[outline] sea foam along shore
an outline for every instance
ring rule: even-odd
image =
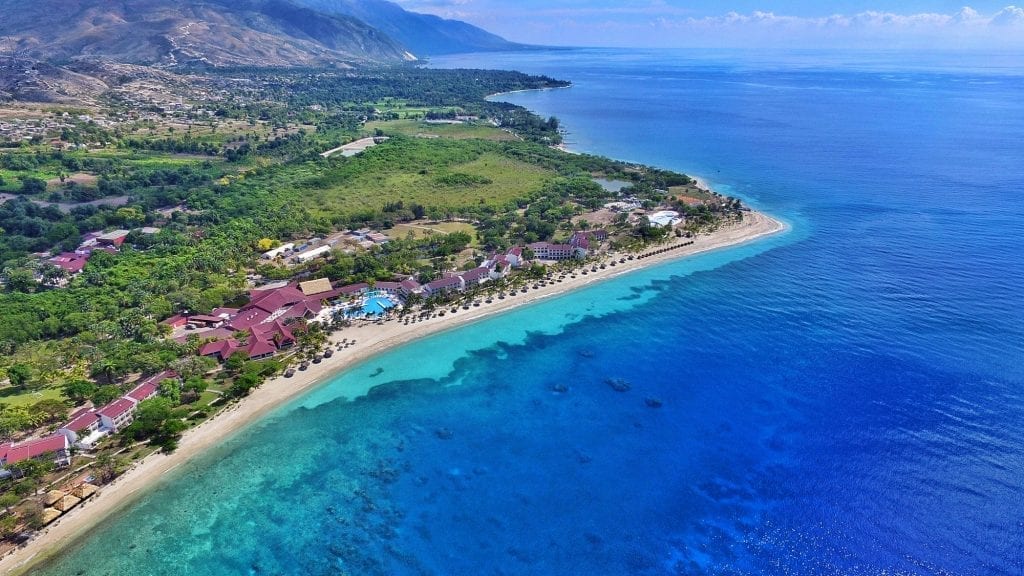
[[[358,345],[343,350],[291,378],[278,377],[268,381],[246,398],[193,429],[186,432],[175,452],[169,455],[154,454],[140,462],[93,497],[44,530],[28,543],[0,560],[0,575],[23,573],[81,537],[111,514],[128,505],[171,471],[196,455],[219,444],[226,438],[285,402],[329,379],[339,372],[382,352],[419,338],[463,325],[492,315],[576,289],[586,285],[660,263],[708,251],[745,243],[786,230],[788,225],[759,212],[748,212],[740,223],[731,223],[712,233],[698,236],[688,245],[681,245],[691,240],[675,240],[658,248],[675,248],[582,275],[488,304],[407,325],[396,320],[343,330],[330,336],[332,341],[355,338]]]

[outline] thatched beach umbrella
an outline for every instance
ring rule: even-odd
[[[64,492],[57,490],[52,490],[46,494],[42,500],[44,506],[51,507],[65,496]]]
[[[98,491],[97,487],[91,484],[87,483],[82,483],[74,489],[71,493],[74,496],[79,498],[83,500],[93,495]]]
[[[66,495],[56,503],[54,507],[58,510],[65,512],[69,510],[81,502],[81,499],[70,495]]]
[[[59,511],[52,508],[45,508],[42,512],[41,519],[43,525],[48,525],[62,515],[62,512]]]

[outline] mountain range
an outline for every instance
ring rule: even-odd
[[[356,18],[383,32],[409,49],[412,53],[423,56],[468,52],[475,52],[522,49],[527,46],[511,42],[501,37],[461,21],[444,19],[437,16],[406,11],[397,4],[384,0],[298,0],[306,5],[329,14],[338,14]]]
[[[458,52],[517,49],[521,46],[465,23],[406,11],[396,4],[379,0],[0,0],[0,54],[60,65],[74,60],[91,59],[165,67],[190,66],[352,66],[409,61],[425,56]]]

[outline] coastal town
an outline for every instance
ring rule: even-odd
[[[206,77],[189,87],[162,73],[132,72],[137,77],[111,94],[113,106],[12,108],[0,117],[0,261],[0,295],[8,312],[0,320],[0,436],[0,558],[39,546],[57,544],[118,501],[121,492],[136,493],[174,464],[221,442],[232,431],[279,403],[394,345],[661,261],[754,239],[778,230],[780,224],[682,174],[561,151],[557,121],[485,104],[467,107],[383,97],[354,107],[351,102],[268,106],[263,98],[308,81],[269,73],[239,91],[233,80]],[[512,89],[533,80],[497,73],[494,85]],[[402,184],[381,186],[384,173]]]
[[[575,231],[563,242],[536,242],[482,255],[478,265],[461,271],[448,271],[425,283],[413,275],[380,281],[338,284],[325,277],[264,283],[249,290],[246,303],[238,307],[218,307],[204,313],[181,312],[159,322],[164,337],[194,349],[196,357],[211,361],[203,367],[214,379],[238,372],[230,365],[273,359],[284,381],[266,385],[288,386],[287,380],[298,379],[312,366],[347,356],[367,331],[386,324],[414,329],[416,324],[452,320],[473,310],[488,310],[494,303],[511,303],[519,295],[549,293],[564,285],[625,270],[657,254],[667,254],[693,246],[692,235],[674,236],[658,250],[613,250],[611,233],[602,228]],[[0,446],[0,475],[15,479],[40,468],[45,470],[38,488],[24,496],[36,506],[37,515],[27,517],[28,524],[10,529],[10,536],[29,537],[31,525],[42,529],[98,492],[103,485],[95,465],[104,453],[122,454],[141,444],[125,443],[124,436],[148,401],[166,394],[172,397],[181,395],[186,378],[171,369],[141,376],[125,386],[125,393],[100,406],[89,402],[70,410],[64,421],[39,434]],[[342,231],[326,238],[285,242],[260,254],[260,260],[284,267],[301,265],[314,260],[331,258],[333,252],[371,251],[390,241],[387,235],[366,229]],[[56,290],[80,275],[94,252],[117,253],[128,237],[159,233],[155,229],[117,230],[85,234],[82,245],[73,252],[60,253],[42,260],[65,272],[58,279],[38,277]],[[229,403],[230,386],[210,400],[211,407]],[[665,226],[680,225],[685,220],[669,218]]]

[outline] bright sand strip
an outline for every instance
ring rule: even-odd
[[[155,454],[146,458],[88,500],[42,531],[29,543],[0,560],[0,574],[13,574],[22,572],[75,539],[86,535],[89,530],[151,488],[153,484],[173,469],[206,450],[219,444],[225,438],[285,402],[329,379],[337,373],[377,354],[410,341],[558,294],[565,293],[585,285],[663,262],[699,253],[744,243],[785,230],[786,225],[758,212],[748,212],[741,223],[730,224],[711,234],[695,237],[692,245],[665,251],[658,254],[582,275],[520,294],[467,310],[407,325],[397,320],[346,329],[332,335],[331,340],[336,342],[340,336],[357,339],[357,345],[340,351],[305,371],[297,371],[292,378],[278,377],[267,381],[246,398],[185,433],[176,451],[169,455]],[[667,248],[689,240],[681,239],[651,249]]]

